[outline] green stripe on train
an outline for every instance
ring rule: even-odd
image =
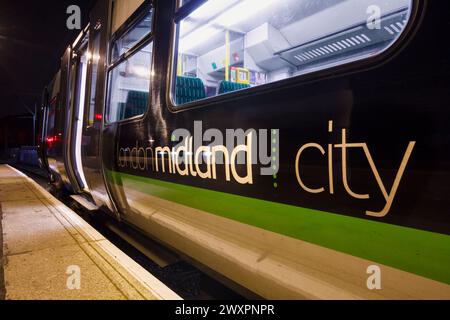
[[[125,174],[107,172],[116,184],[125,185],[139,191],[170,201],[277,233],[382,264],[438,281],[450,284],[450,236],[446,235],[341,215],[235,195],[147,178]]]

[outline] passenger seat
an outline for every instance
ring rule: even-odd
[[[149,96],[149,92],[135,91],[130,91],[128,94],[126,106],[125,105],[125,110],[124,119],[127,119],[142,115],[146,112],[148,103]]]
[[[245,89],[250,88],[250,85],[246,84],[241,84],[233,82],[227,81],[221,81],[219,87],[219,91],[218,93],[219,95],[232,92],[241,90]]]
[[[204,84],[202,80],[198,78],[190,77],[178,76],[176,82],[176,103],[179,105],[188,103],[206,98],[206,92]]]

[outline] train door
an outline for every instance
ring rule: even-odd
[[[74,44],[70,66],[70,103],[70,113],[66,154],[66,158],[68,173],[72,182],[73,190],[77,193],[81,193],[88,190],[87,182],[84,174],[81,153],[83,122],[83,118],[85,106],[86,91],[87,73],[89,57],[88,46],[88,34],[84,31],[80,36],[78,42]]]
[[[61,84],[60,91],[60,104],[57,112],[58,116],[58,137],[59,142],[57,150],[55,154],[55,162],[58,169],[59,178],[64,185],[68,190],[75,191],[72,177],[70,174],[70,166],[67,162],[67,157],[68,141],[70,141],[70,135],[69,124],[71,120],[71,115],[72,113],[70,101],[71,97],[70,90],[71,60],[72,51],[70,47],[66,49],[61,61],[61,75],[60,80]]]
[[[47,170],[48,164],[45,153],[45,139],[46,133],[45,135],[47,120],[47,114],[48,94],[48,90],[49,89],[45,88],[42,95],[41,104],[38,115],[38,124],[39,122],[38,131],[38,136],[37,140],[38,152],[39,164],[42,169]]]
[[[104,174],[108,182],[107,186],[118,211],[118,218],[123,219],[133,205],[135,196],[127,197],[121,184],[120,178],[115,176],[117,146],[122,139],[130,139],[134,142],[129,145],[136,145],[137,137],[146,136],[146,123],[144,119],[151,99],[150,84],[152,77],[152,68],[154,41],[153,25],[154,21],[154,7],[150,1],[139,0],[132,3],[126,0],[116,0],[112,14],[112,25],[110,47],[110,55],[108,63],[106,103],[104,125],[102,137],[103,142],[102,146]]]
[[[101,154],[101,134],[103,123],[104,96],[108,37],[109,33],[109,16],[111,1],[98,1],[91,13],[90,19],[91,23],[89,30],[88,69],[88,78],[85,105],[81,147],[81,158],[87,185],[94,200],[97,206],[105,206],[114,211],[105,186],[105,181],[103,176]]]
[[[58,72],[53,80],[47,89],[44,111],[42,139],[43,148],[42,146],[43,159],[45,159],[44,165],[46,166],[52,181],[60,180],[59,177],[60,173],[56,158],[59,153],[60,147],[62,143],[61,121],[60,92],[60,84],[61,72]]]

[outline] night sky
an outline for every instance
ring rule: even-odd
[[[58,64],[64,50],[73,39],[78,35],[79,31],[72,32],[67,29],[66,22],[68,16],[66,12],[68,6],[75,4],[81,6],[83,18],[83,28],[88,22],[89,9],[96,0],[41,0],[37,1],[29,0],[0,0],[0,118],[10,115],[27,113],[25,105],[34,110],[34,102],[39,103],[42,90],[51,80],[58,68]]]

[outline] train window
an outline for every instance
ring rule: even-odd
[[[99,66],[100,56],[100,44],[101,37],[100,33],[97,33],[94,38],[92,45],[92,53],[88,53],[88,57],[92,65],[91,68],[91,80],[90,87],[89,104],[85,111],[86,123],[87,127],[92,127],[95,122],[95,105],[96,100],[97,84],[99,70],[100,64]]]
[[[112,70],[109,76],[109,96],[107,108],[108,120],[111,123],[120,121],[142,115],[146,112],[149,99],[149,93],[151,73],[152,47],[152,43],[145,46],[128,58],[125,59]]]
[[[298,76],[303,74],[370,57],[381,53],[394,43],[403,32],[408,22],[412,6],[412,0],[286,0],[282,1],[270,0],[210,0],[203,3],[186,16],[177,19],[177,35],[175,48],[172,93],[175,105],[181,105]]]
[[[112,62],[117,61],[119,57],[128,51],[143,39],[151,32],[152,28],[153,13],[152,9],[144,18],[137,22],[135,26],[131,30],[120,37],[114,43],[112,49]]]
[[[153,10],[149,9],[145,15],[137,20],[126,32],[115,40],[112,44],[112,59],[108,77],[108,96],[106,108],[106,119],[110,124],[143,115],[147,110],[149,99],[153,51],[153,44],[151,40],[152,30]]]
[[[190,2],[192,1],[190,0],[179,0],[178,3],[178,7],[181,7],[189,3]]]
[[[52,146],[56,139],[55,137],[57,137],[56,122],[57,107],[58,101],[58,96],[55,96],[50,100],[48,105],[47,126],[47,141],[46,141],[49,146]]]

